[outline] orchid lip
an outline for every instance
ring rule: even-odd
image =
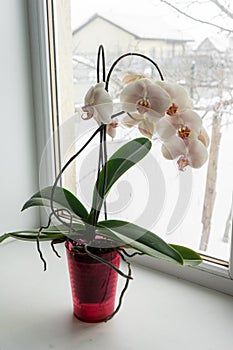
[[[188,159],[184,156],[181,156],[178,160],[177,162],[179,170],[182,171],[184,171],[186,167],[186,166],[190,165],[190,163]]]
[[[190,136],[191,130],[188,126],[183,126],[179,128],[178,131],[178,136],[183,139],[187,139]]]
[[[151,104],[148,98],[143,98],[139,100],[136,103],[136,107],[137,111],[141,114],[144,114],[147,110],[152,108]]]
[[[172,104],[167,111],[167,113],[170,117],[171,116],[175,115],[178,109],[179,108],[177,104],[173,103]]]
[[[89,106],[83,106],[82,108],[83,112],[84,112],[81,116],[83,120],[87,120],[92,118],[94,114],[93,108]],[[86,117],[84,117],[84,114],[86,114]]]

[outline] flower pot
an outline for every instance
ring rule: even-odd
[[[96,260],[85,253],[81,253],[76,251],[72,251],[73,244],[66,241],[66,248],[70,278],[73,301],[73,311],[75,316],[82,321],[92,323],[105,321],[114,311],[116,290],[118,275],[118,273],[110,267],[103,263]],[[114,249],[105,249],[105,252],[99,252],[95,250],[94,254],[99,256],[103,259],[118,267],[120,263],[120,256]]]

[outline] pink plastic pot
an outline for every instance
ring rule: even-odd
[[[72,292],[73,302],[73,310],[76,317],[82,321],[92,323],[105,321],[114,311],[116,290],[118,275],[118,273],[110,267],[105,264],[94,259],[87,254],[72,251],[72,245],[70,242],[66,242],[66,247]],[[105,253],[97,254],[103,259],[118,267],[120,263],[120,255],[114,250],[110,250]]]

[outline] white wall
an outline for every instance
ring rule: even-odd
[[[0,185],[0,235],[5,232],[38,225],[38,213],[36,209],[30,209],[24,213],[20,213],[22,205],[37,189],[37,171],[35,131],[32,95],[31,73],[28,30],[26,0],[8,0],[6,1],[0,0],[0,40],[1,44],[0,63],[0,106],[1,110],[0,145],[0,162],[1,166]]]

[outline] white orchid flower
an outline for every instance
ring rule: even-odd
[[[183,87],[178,84],[172,83],[167,83],[163,81],[158,81],[157,84],[165,89],[170,96],[172,102],[165,115],[159,122],[157,126],[157,131],[161,139],[165,140],[175,134],[177,129],[183,127],[187,127],[199,134],[202,126],[202,121],[200,116],[196,112],[192,110],[192,103],[187,92]]]
[[[167,91],[171,98],[172,103],[164,117],[160,119],[156,125],[156,130],[162,141],[162,153],[165,158],[170,159],[175,159],[179,157],[177,162],[178,164],[179,170],[183,170],[188,165],[194,168],[200,168],[206,161],[208,156],[207,149],[209,143],[209,139],[206,131],[202,126],[202,119],[196,112],[190,109],[192,106],[191,101],[185,89],[181,85],[163,82],[156,82]]]
[[[167,92],[159,86],[154,83],[150,80],[146,78],[142,78],[130,83],[124,87],[120,95],[120,100],[122,104],[122,109],[127,112],[132,113],[136,112],[141,115],[142,119],[146,118],[152,122],[155,123],[162,117],[166,114],[165,113],[171,104],[171,100]]]
[[[202,126],[202,121],[200,116],[194,111],[189,109],[172,116],[168,115],[165,116],[159,120],[156,126],[158,135],[159,135],[162,140],[165,140],[170,137],[176,134],[180,128],[185,127],[187,127],[194,132],[198,134],[200,133]]]
[[[93,117],[97,122],[100,126],[101,123],[106,124],[112,123],[111,122],[111,116],[113,112],[113,104],[112,99],[110,95],[105,89],[105,85],[103,82],[99,83],[98,83],[90,88],[87,93],[84,100],[85,105],[81,109],[86,113],[87,117],[82,119],[89,119]]]
[[[193,132],[187,127],[181,127],[176,134],[167,139],[162,145],[162,153],[165,158],[171,160],[175,159],[179,157],[177,162],[179,170],[183,171],[185,167],[189,165],[193,168],[200,168],[206,161],[208,157],[207,147],[209,141],[208,136],[204,128],[202,128],[199,134]]]
[[[191,110],[192,106],[192,102],[187,92],[183,87],[178,84],[174,83],[169,83],[162,81],[158,81],[157,84],[166,90],[169,95],[171,99],[171,104],[166,112],[166,114],[159,122],[157,126],[157,131],[162,140],[172,136],[180,127],[186,126],[195,132],[199,133],[201,128],[202,122],[200,117],[195,111]]]

